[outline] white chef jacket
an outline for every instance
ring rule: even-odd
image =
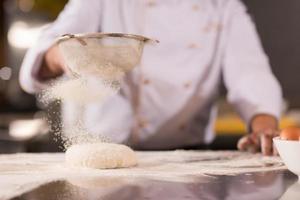
[[[219,94],[219,87],[222,77],[228,90],[227,100],[233,105],[247,124],[254,115],[261,113],[269,114],[279,118],[281,110],[282,98],[281,88],[271,71],[268,59],[264,52],[254,25],[246,11],[245,6],[238,0],[99,0],[70,0],[55,22],[43,32],[37,44],[29,50],[24,60],[20,74],[20,81],[23,88],[29,92],[37,92],[46,85],[38,81],[36,75],[45,51],[52,45],[56,37],[66,33],[105,32],[114,32],[136,34],[142,35],[159,40],[159,44],[145,47],[141,64],[127,76],[123,84],[121,92],[104,103],[86,105],[84,109],[79,112],[74,104],[67,101],[63,107],[63,116],[65,125],[72,126],[76,121],[76,116],[83,115],[86,128],[91,132],[108,136],[115,142],[128,142],[135,147],[146,149],[179,148],[185,146],[211,143],[214,137],[213,127],[216,116],[216,100]]]

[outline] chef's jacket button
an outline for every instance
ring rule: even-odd
[[[207,33],[213,31],[221,31],[223,27],[221,23],[215,22],[216,23],[211,22],[210,23],[206,25],[203,29],[204,30],[202,31]]]
[[[186,129],[186,125],[185,124],[181,124],[179,127],[179,128],[180,131],[184,131]]]
[[[185,84],[183,85],[185,89],[187,89],[191,87],[191,82],[185,82],[187,83],[183,83]]]
[[[148,126],[148,122],[146,120],[142,119],[141,118],[138,122],[138,127],[144,129],[142,128],[146,128]]]
[[[210,31],[210,27],[206,26],[201,30],[205,33],[211,32]]]
[[[149,7],[153,7],[156,6],[156,2],[153,0],[151,0],[147,2],[147,6]]]
[[[150,80],[148,79],[143,79],[143,83],[144,85],[148,85],[150,82]]]
[[[217,31],[221,31],[223,27],[222,24],[218,23],[215,25],[215,30]]]
[[[197,44],[193,43],[192,43],[188,45],[189,50],[190,49],[194,49],[199,47]]]
[[[202,31],[206,33],[210,32],[213,28],[213,24],[214,23],[210,22],[209,23],[205,25],[202,29]]]
[[[200,9],[200,6],[196,4],[192,6],[192,10],[197,11],[201,10]]]

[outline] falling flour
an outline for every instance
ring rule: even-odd
[[[43,91],[39,97],[40,101],[46,104],[55,101],[68,102],[76,105],[78,111],[82,111],[85,109],[85,105],[95,103],[100,104],[105,101],[110,97],[114,95],[119,91],[120,87],[119,81],[115,80],[109,81],[105,81],[98,77],[84,76],[86,77],[75,77],[61,78],[53,81],[48,88]],[[60,138],[55,140],[62,140],[63,145],[62,149],[66,149],[74,144],[89,143],[109,142],[111,140],[106,136],[105,138],[101,133],[93,134],[88,131],[85,126],[83,113],[79,112],[77,116],[76,115],[77,121],[73,125],[67,128],[64,123],[60,122],[59,128],[55,128],[55,130],[52,130],[56,136]],[[49,124],[54,124],[53,121],[58,121],[59,116],[52,116],[49,120]]]
[[[53,101],[60,101],[77,105],[78,110],[83,111],[86,105],[96,103],[99,105],[119,91],[120,87],[120,83],[125,73],[137,66],[141,58],[144,42],[133,38],[123,37],[81,37],[80,39],[76,38],[71,38],[58,42],[60,51],[67,67],[66,77],[60,78],[52,82],[49,87],[42,92],[40,98],[43,103],[47,103]],[[65,124],[60,124],[64,132],[56,134],[63,139],[64,148],[68,148],[70,145],[83,143],[81,144],[100,142],[106,142],[111,139],[102,136],[102,133],[92,134],[86,129],[83,113],[79,113],[77,117],[77,122],[74,123],[71,128],[67,129]]]
[[[76,104],[79,111],[77,118],[70,129],[69,125],[61,124],[62,129],[64,130],[62,134],[56,134],[63,139],[64,149],[73,145],[84,144],[89,144],[100,143],[110,141],[111,138],[103,137],[101,133],[92,134],[87,130],[84,115],[85,106],[90,104],[97,103],[97,105],[101,105],[110,97],[116,94],[120,88],[120,83],[126,72],[128,72],[138,65],[140,61],[145,41],[132,37],[122,37],[121,35],[111,36],[89,34],[85,36],[68,37],[58,40],[57,44],[64,61],[66,68],[66,77],[58,79],[52,82],[48,88],[42,92],[41,101],[45,103],[57,100],[69,103]],[[109,131],[106,131],[105,135],[110,135]]]
[[[75,127],[66,129],[69,131],[66,133],[59,133],[61,132],[56,133],[57,137],[60,137],[62,141],[63,145],[61,149],[66,150],[73,145],[86,144],[91,144],[98,143],[96,144],[102,143],[106,143],[110,142],[110,139],[107,137],[100,134],[93,134],[87,131],[81,123],[77,123]]]
[[[46,103],[50,101],[57,100],[68,101],[76,103],[80,106],[90,103],[101,103],[107,98],[117,93],[120,89],[120,85],[118,81],[114,81],[110,82],[101,80],[100,78],[90,77],[74,77],[69,79],[64,78],[53,81],[50,85],[51,86],[42,92],[41,98],[42,102]]]

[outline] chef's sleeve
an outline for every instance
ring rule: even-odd
[[[229,102],[233,105],[241,116],[248,124],[255,115],[260,114],[268,114],[274,116],[279,119],[281,113],[282,99],[282,93],[281,88],[277,80],[271,70],[268,58],[263,49],[257,33],[255,26],[247,12],[245,7],[239,0],[231,0],[230,12],[227,16],[227,23],[225,29],[227,35],[223,60],[223,78],[228,91],[227,98]]]
[[[43,83],[38,80],[37,74],[41,65],[44,55],[44,54],[54,42],[57,37],[64,34],[69,33],[73,34],[85,32],[95,32],[100,31],[101,9],[102,0],[90,0],[86,1],[80,0],[70,0],[66,5],[64,9],[55,21],[55,22],[50,25],[43,30],[36,44],[32,48],[28,50],[24,59],[20,70],[20,74],[19,78],[21,86],[24,90],[30,93],[38,92],[45,87]]]

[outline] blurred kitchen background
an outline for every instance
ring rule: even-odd
[[[44,151],[59,151],[58,144],[53,141],[53,136],[43,119],[50,115],[45,112],[46,109],[36,102],[36,98],[23,92],[20,87],[18,81],[18,72],[24,55],[27,49],[34,44],[42,27],[50,23],[54,20],[67,1],[68,0],[0,0],[0,153],[5,152],[18,152],[25,151],[29,152]],[[285,114],[281,122],[281,127],[292,125],[298,125],[300,121],[300,77],[300,27],[299,23],[300,15],[300,0],[243,0],[249,9],[249,11],[255,22],[265,50],[269,56],[273,70],[282,85],[286,101],[285,106]],[[246,128],[231,107],[221,97],[219,115],[215,128],[217,133],[217,137],[212,147],[215,149],[235,149],[237,139],[246,133]],[[59,111],[59,106],[53,105],[51,106]],[[227,93],[223,88],[223,97]]]

